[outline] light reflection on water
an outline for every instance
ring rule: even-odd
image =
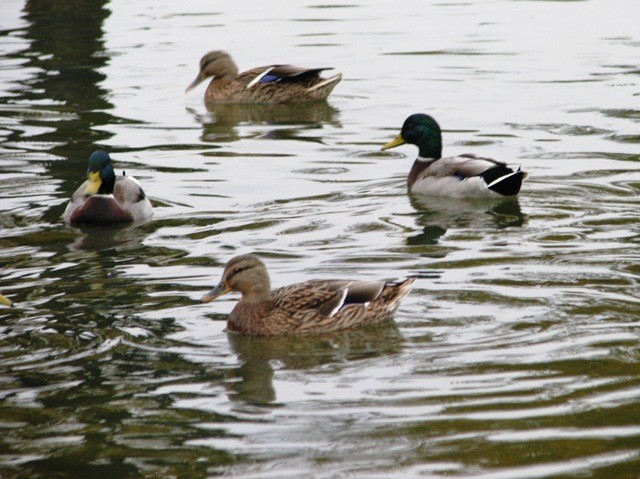
[[[55,9],[50,2],[9,0],[0,6],[0,116],[0,290],[19,304],[0,311],[0,400],[4,437],[0,444],[0,477],[210,477],[225,473],[235,477],[364,476],[387,477],[636,477],[640,462],[639,417],[638,282],[638,135],[637,12],[636,2],[574,1],[404,3],[296,4],[189,3],[67,2]],[[393,325],[306,338],[244,338],[226,334],[224,321],[237,296],[200,306],[196,300],[216,281],[229,256],[255,250],[264,257],[276,286],[312,277],[419,277]],[[496,202],[407,197],[405,179],[416,152],[410,147],[382,153],[378,148],[398,132],[406,115],[420,111],[432,113],[444,128],[445,153],[473,152],[522,165],[530,174],[519,198]],[[274,62],[336,67],[346,77],[326,104],[287,107],[227,105],[205,109],[201,90],[184,96],[202,53],[219,47],[230,51],[242,69]],[[97,146],[111,151],[117,168],[138,177],[155,204],[155,218],[144,224],[108,229],[68,228],[59,221],[67,200],[82,179],[87,157]]]

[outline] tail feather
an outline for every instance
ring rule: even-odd
[[[397,301],[398,303],[404,299],[408,295],[411,290],[412,286],[416,279],[415,277],[410,277],[396,283],[390,284],[387,285],[381,296],[382,297],[387,295],[384,293],[388,293],[388,300]]]
[[[493,191],[504,196],[514,196],[518,194],[521,188],[522,182],[526,178],[527,174],[519,168],[515,171],[505,166],[500,166],[489,170],[481,175],[487,184],[488,188]]]
[[[333,76],[323,80],[315,85],[307,89],[308,93],[325,87],[330,85],[334,85],[330,88],[333,88],[342,78],[342,73],[341,75],[340,73]]]

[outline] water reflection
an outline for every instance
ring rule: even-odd
[[[274,368],[295,369],[332,368],[331,364],[339,363],[343,361],[397,354],[401,352],[404,339],[397,326],[392,320],[381,324],[352,330],[313,336],[259,337],[244,336],[229,333],[228,338],[233,351],[238,357],[240,364],[232,376],[238,379],[229,383],[231,399],[257,405],[261,405],[285,401],[287,398],[278,398],[273,385]]]
[[[69,246],[70,251],[91,250],[101,250],[116,249],[120,252],[140,248],[147,232],[139,227],[141,223],[130,223],[130,224],[106,226],[77,225],[73,229],[81,233]]]
[[[69,158],[69,161],[53,161],[43,163],[54,178],[61,180],[63,190],[70,193],[74,190],[78,171],[84,171],[87,153],[95,149],[95,145],[106,140],[111,134],[97,127],[114,123],[116,119],[105,112],[113,107],[106,92],[100,85],[105,76],[99,71],[106,66],[108,61],[103,40],[103,23],[110,13],[106,8],[107,0],[74,0],[62,2],[50,2],[46,0],[29,0],[25,3],[26,37],[30,42],[29,52],[14,54],[18,57],[27,56],[28,62],[24,67],[30,67],[35,74],[21,82],[11,102],[17,104],[55,104],[55,108],[40,107],[47,114],[26,116],[20,111],[6,112],[24,126],[42,130],[31,136],[30,140],[50,144],[49,154],[61,158]],[[14,131],[8,138],[23,147],[21,131]]]
[[[203,114],[195,109],[187,108],[196,120],[202,124],[203,130],[200,140],[207,143],[234,142],[244,137],[279,138],[297,138],[303,140],[307,138],[299,138],[300,132],[320,129],[327,124],[340,128],[339,111],[327,102],[314,102],[314,103],[274,105],[254,105],[232,104],[207,105],[207,114]],[[250,129],[250,133],[241,133],[239,126],[247,124],[261,126],[267,125],[272,127],[266,133],[262,128],[256,129]],[[316,142],[322,139],[317,135]]]
[[[316,476],[536,477],[577,473],[602,477],[637,477],[639,457],[622,458],[624,451],[640,451],[640,435],[629,419],[637,416],[640,395],[638,337],[638,174],[636,97],[637,22],[601,2],[519,2],[517,12],[506,2],[437,2],[393,12],[384,2],[365,2],[355,8],[272,2],[254,15],[238,2],[220,2],[217,16],[208,3],[97,1],[9,0],[0,10],[15,10],[0,34],[3,90],[0,175],[0,287],[19,307],[0,309],[0,396],[5,440],[0,447],[0,477],[109,477]],[[210,286],[213,261],[258,245],[267,255],[304,260],[305,271],[293,261],[283,262],[278,278],[288,284],[312,275],[391,277],[417,273],[422,278],[396,317],[402,333],[356,331],[318,338],[246,338],[228,335],[208,315],[227,316],[226,303],[205,311],[189,297]],[[193,73],[182,55],[218,33],[246,44],[246,55],[259,55],[246,34],[267,35],[275,50],[331,59],[350,68],[343,98],[294,108],[220,106],[207,111],[199,98],[196,112],[184,110],[182,89]],[[498,143],[502,158],[520,158],[532,177],[519,200],[490,202],[406,197],[407,160],[373,153],[408,113],[425,108],[447,117],[453,146],[477,145],[478,154],[491,154]],[[65,205],[83,178],[88,154],[102,143],[138,149],[150,192],[168,199],[157,219],[140,226],[94,230],[68,228],[59,220]],[[416,38],[432,42],[432,56],[382,54],[411,50]],[[539,42],[540,30],[556,32],[570,41]],[[324,36],[335,44],[350,45],[348,50],[319,45]],[[610,461],[601,470],[588,464],[597,456]],[[558,71],[567,79],[600,79],[558,84]]]
[[[446,232],[451,229],[474,229],[520,227],[526,223],[527,217],[521,210],[518,198],[502,198],[494,200],[434,197],[411,195],[410,203],[417,212],[416,223],[422,229],[421,233],[407,238],[407,245],[435,245]]]

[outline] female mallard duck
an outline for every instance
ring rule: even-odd
[[[241,333],[255,335],[275,335],[293,333],[313,333],[334,331],[367,324],[378,323],[392,318],[404,298],[409,292],[415,278],[409,278],[399,282],[380,281],[312,280],[271,290],[269,276],[264,265],[258,257],[252,254],[233,257],[226,265],[221,280],[217,286],[202,298],[201,302],[208,302],[231,291],[238,291],[243,295],[228,317],[228,330]]]
[[[147,219],[152,215],[152,205],[135,178],[123,175],[116,178],[109,155],[103,151],[96,151],[89,157],[89,166],[87,172],[88,179],[76,190],[64,213],[64,222],[78,224],[107,225]]]
[[[488,198],[515,196],[520,190],[522,182],[528,175],[519,168],[515,170],[503,163],[489,158],[484,158],[471,154],[442,158],[442,141],[441,130],[438,124],[431,116],[424,114],[413,114],[405,120],[400,134],[380,149],[385,150],[407,143],[416,145],[419,149],[419,155],[413,165],[408,177],[408,188],[411,193],[441,196]]]
[[[205,92],[205,103],[296,103],[325,100],[342,78],[342,74],[337,74],[329,78],[322,78],[319,73],[333,68],[305,68],[289,65],[272,65],[255,68],[239,74],[237,66],[228,54],[223,51],[213,51],[204,55],[200,61],[200,71],[196,78],[187,88],[187,92],[209,77],[213,77]]]

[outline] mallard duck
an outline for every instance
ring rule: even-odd
[[[253,253],[234,257],[226,264],[219,284],[202,298],[201,302],[208,302],[232,291],[240,292],[243,296],[233,309],[228,319],[228,330],[251,335],[278,335],[292,333],[313,333],[334,331],[367,324],[378,323],[392,318],[404,297],[409,293],[415,278],[409,278],[399,282],[379,281],[313,280],[271,290],[269,276],[263,262]]]
[[[419,149],[419,155],[415,161],[409,174],[407,184],[411,193],[441,196],[487,198],[513,196],[517,195],[527,174],[518,167],[515,171],[504,163],[470,154],[442,158],[442,141],[441,130],[438,124],[431,116],[424,114],[413,114],[406,119],[399,134],[391,141],[381,147],[383,151],[406,143],[415,144]]]
[[[337,74],[329,78],[322,78],[319,73],[333,68],[306,68],[289,65],[272,65],[255,68],[239,74],[237,66],[227,52],[221,51],[211,51],[203,56],[200,62],[200,70],[196,78],[187,88],[186,93],[209,77],[213,77],[205,92],[205,103],[299,103],[312,101],[325,100],[342,78],[342,74]]]
[[[107,225],[147,219],[152,215],[152,206],[137,180],[132,177],[123,175],[116,178],[109,154],[103,151],[96,151],[89,158],[89,166],[87,170],[88,179],[76,190],[64,213],[64,222],[78,224]]]
[[[11,300],[0,293],[0,304],[11,307],[13,306],[13,301],[11,301]]]

